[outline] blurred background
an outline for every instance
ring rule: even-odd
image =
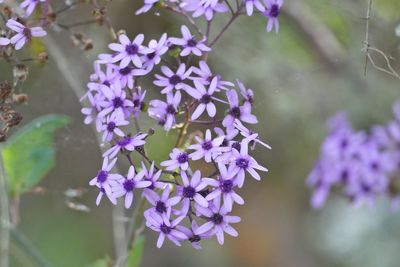
[[[365,34],[367,0],[286,0],[280,20],[281,28],[279,34],[265,32],[266,20],[263,16],[241,17],[226,33],[209,57],[214,72],[222,74],[225,81],[239,78],[256,93],[255,111],[260,122],[256,127],[262,138],[273,147],[271,151],[257,149],[255,158],[270,170],[260,183],[250,179],[240,192],[247,204],[236,208],[233,213],[242,217],[242,222],[237,226],[239,238],[227,238],[225,246],[219,246],[215,240],[205,241],[201,251],[195,251],[186,243],[181,249],[168,243],[161,249],[155,248],[156,234],[146,230],[145,250],[141,267],[192,267],[208,266],[233,267],[332,267],[398,267],[400,260],[400,213],[390,213],[387,202],[379,202],[375,208],[355,208],[339,197],[331,196],[322,211],[313,211],[309,205],[310,192],[305,185],[305,180],[319,152],[319,146],[326,132],[325,120],[338,111],[346,111],[357,128],[362,129],[390,119],[392,103],[400,98],[400,81],[369,66],[364,77],[365,55],[362,51]],[[98,259],[113,255],[112,206],[105,200],[99,208],[95,206],[96,191],[88,186],[88,181],[95,176],[101,164],[100,151],[92,128],[83,124],[79,101],[72,87],[80,86],[84,89],[92,68],[92,63],[99,53],[107,52],[108,34],[96,25],[77,27],[93,40],[94,48],[87,53],[72,47],[68,33],[54,31],[46,40],[47,44],[55,42],[59,50],[49,50],[50,61],[43,67],[32,67],[30,76],[23,89],[29,96],[29,103],[17,109],[24,115],[23,125],[41,115],[54,113],[69,115],[73,121],[56,134],[56,165],[39,186],[43,189],[24,195],[21,200],[21,221],[17,228],[52,265],[57,267],[88,266]],[[114,29],[125,29],[130,37],[143,32],[147,39],[156,38],[164,32],[180,36],[179,29],[184,20],[163,11],[156,15],[152,12],[141,16],[134,16],[134,11],[142,5],[141,1],[113,1],[109,11]],[[370,43],[397,59],[400,53],[400,2],[396,0],[380,0],[374,2],[370,27]],[[65,193],[69,188],[87,190],[79,202],[90,208],[90,212],[82,212],[67,207]],[[149,152],[159,160],[166,158],[172,144],[161,134],[155,136]],[[77,9],[61,18],[66,22],[77,21],[90,16],[90,9]],[[21,260],[15,251],[11,266],[31,266],[29,262]],[[0,65],[0,79],[12,79],[6,66]],[[220,16],[213,26],[215,31],[226,22],[227,17]],[[153,122],[142,117],[141,123],[143,128],[153,127]],[[157,96],[158,90],[148,86],[149,99]],[[400,69],[400,60],[393,60],[394,69]]]

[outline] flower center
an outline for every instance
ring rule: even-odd
[[[245,158],[239,158],[236,160],[236,164],[239,168],[243,169],[247,169],[248,167],[249,161]]]
[[[223,221],[223,216],[217,213],[215,213],[211,218],[211,220],[214,224],[218,225],[222,223]]]
[[[154,52],[150,53],[146,55],[149,60],[151,60],[155,58],[156,54],[157,53]]]
[[[126,137],[118,141],[117,142],[118,146],[123,147],[124,147],[130,143],[131,142],[131,138],[130,137]]]
[[[184,187],[183,190],[183,196],[186,198],[193,198],[195,196],[196,192],[194,188],[190,186],[186,186],[188,187]]]
[[[119,97],[115,97],[113,100],[113,105],[115,109],[118,108],[122,107],[123,105],[123,100]]]
[[[375,161],[371,163],[370,166],[373,171],[378,171],[380,168],[380,166],[378,162]]]
[[[195,47],[197,45],[197,41],[193,38],[192,38],[187,41],[187,45],[190,47]]]
[[[232,107],[234,108],[230,109],[229,114],[235,118],[240,118],[241,112],[239,107]]]
[[[134,107],[138,107],[142,105],[141,104],[140,99],[137,99],[133,100],[133,103]]]
[[[204,141],[202,144],[202,148],[205,150],[209,150],[213,148],[213,145],[211,141]]]
[[[155,208],[158,213],[164,213],[168,210],[167,209],[164,202],[160,201],[159,200],[156,204],[156,207]]]
[[[135,185],[133,180],[127,179],[129,180],[125,180],[123,184],[123,188],[124,186],[125,191],[130,192],[134,190],[134,185]]]
[[[239,142],[234,142],[232,145],[232,147],[238,151],[240,151],[240,148],[241,146]]]
[[[120,69],[119,72],[122,76],[125,76],[130,74],[132,69],[130,66],[127,66],[127,67]]]
[[[103,85],[110,87],[109,86],[111,85],[109,81],[105,80],[103,83]]]
[[[193,243],[201,241],[201,237],[197,235],[192,235],[194,236],[191,236],[188,240]]]
[[[167,235],[171,232],[171,228],[163,223],[160,227],[160,231],[163,233]]]
[[[270,12],[269,10],[270,16],[271,16],[275,18],[279,16],[280,14],[280,10],[278,5],[277,4],[273,4],[271,7]]]
[[[200,100],[201,103],[206,104],[210,103],[212,100],[210,95],[206,94],[202,96]]]
[[[167,106],[166,110],[168,114],[175,114],[176,112],[176,111],[175,107],[171,104]]]
[[[98,172],[97,177],[97,182],[99,183],[103,183],[107,180],[108,174],[106,171],[102,170]]]
[[[173,75],[169,78],[169,80],[170,84],[175,85],[176,85],[181,82],[182,82],[182,80],[180,76],[175,74]]]
[[[221,186],[221,189],[223,193],[227,193],[231,192],[233,187],[233,183],[232,180],[226,180],[222,182],[220,188]]]
[[[131,45],[127,45],[125,48],[125,50],[129,55],[133,55],[137,54],[138,50],[138,46],[135,44],[129,44]]]
[[[31,39],[32,38],[32,34],[30,29],[26,27],[23,29],[23,34],[27,39]]]
[[[109,132],[113,132],[116,127],[116,124],[115,123],[111,121],[111,123],[110,121],[107,125],[107,131]]]
[[[182,164],[188,162],[188,154],[186,153],[182,153],[178,155],[177,160],[180,164]]]

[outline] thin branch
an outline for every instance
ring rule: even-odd
[[[0,267],[9,267],[9,259],[10,239],[10,235],[9,231],[10,227],[9,202],[7,189],[6,186],[6,178],[3,167],[3,163],[0,158]]]
[[[369,56],[369,23],[371,16],[372,4],[373,0],[369,0],[367,12],[367,15],[365,19],[366,21],[366,32],[365,41],[364,43],[366,52],[365,63],[364,72],[364,76],[366,76],[367,72],[367,68]]]

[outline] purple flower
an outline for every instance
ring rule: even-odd
[[[111,187],[117,185],[120,181],[124,179],[121,175],[117,174],[110,174],[109,171],[113,168],[115,164],[117,159],[113,159],[110,163],[108,158],[104,156],[102,167],[100,171],[98,173],[94,178],[90,180],[89,185],[93,186],[97,186],[100,190],[98,196],[96,200],[96,205],[99,205],[103,195],[106,194],[110,200],[114,205],[117,203],[116,200],[112,194],[112,192]]]
[[[281,11],[280,11],[283,4],[283,0],[264,0],[266,6],[266,10],[263,12],[264,16],[268,17],[268,23],[266,29],[269,32],[275,27],[276,34],[279,30],[279,25],[278,16],[279,16]]]
[[[118,140],[114,146],[109,149],[104,153],[103,152],[103,156],[110,156],[108,157],[113,158],[122,150],[120,149],[124,149],[128,151],[134,151],[136,147],[143,146],[145,143],[144,139],[147,137],[147,134],[139,133],[138,134],[132,137],[128,136],[126,136]]]
[[[213,201],[209,206],[209,208],[198,207],[198,212],[203,216],[207,217],[208,221],[193,232],[197,235],[200,235],[209,232],[216,235],[219,244],[223,245],[224,241],[224,232],[234,237],[238,237],[238,232],[229,224],[233,223],[237,223],[241,221],[240,217],[236,216],[230,216],[224,206],[220,207],[220,201]]]
[[[260,0],[243,0],[245,3],[246,8],[246,12],[248,16],[252,16],[254,9],[255,6],[259,11],[263,12],[265,11],[265,7],[258,1]]]
[[[178,230],[185,234],[188,238],[188,240],[195,249],[200,249],[202,248],[200,242],[202,239],[206,239],[211,237],[212,235],[208,233],[198,234],[200,235],[198,235],[194,233],[199,227],[196,221],[194,220],[192,220],[190,229],[181,225],[177,225],[176,228]]]
[[[103,132],[102,139],[103,143],[105,141],[110,142],[112,139],[114,134],[119,135],[117,136],[124,137],[125,133],[118,127],[129,125],[129,122],[124,119],[123,117],[119,117],[114,113],[113,115],[107,116],[107,117],[104,124],[102,125],[101,130]]]
[[[181,171],[181,176],[183,185],[178,187],[178,193],[182,198],[183,205],[182,206],[182,215],[186,215],[190,209],[191,201],[193,201],[197,204],[202,207],[208,207],[209,203],[200,193],[207,185],[201,176],[201,172],[198,170],[194,172],[189,182],[189,180],[185,171]]]
[[[44,2],[47,0],[24,0],[20,5],[20,6],[22,9],[26,9],[26,12],[25,17],[29,17],[33,12],[36,6],[39,2]]]
[[[146,194],[148,190],[149,191],[156,189],[156,188],[159,189],[163,188],[165,184],[162,182],[158,181],[163,171],[159,170],[157,172],[153,172],[155,171],[154,163],[153,161],[149,169],[147,169],[145,164],[142,161],[141,163],[142,167],[142,171],[144,175],[144,180],[152,182],[151,183],[151,185],[147,188],[144,190],[144,194]]]
[[[172,221],[161,216],[157,213],[151,213],[151,216],[146,217],[147,221],[147,225],[153,230],[160,233],[157,242],[157,247],[160,248],[164,242],[166,237],[177,246],[181,246],[180,241],[186,240],[189,238],[185,234],[176,229],[176,227],[186,216],[181,216]]]
[[[225,137],[224,136],[220,136],[214,139],[212,139],[211,132],[208,128],[205,135],[205,139],[203,140],[197,136],[195,137],[198,143],[190,146],[189,145],[188,149],[196,151],[192,153],[188,156],[193,160],[198,160],[204,157],[204,158],[206,162],[210,162],[223,152],[228,152],[226,151],[231,150],[227,147],[220,147],[223,142]]]
[[[226,116],[223,121],[223,123],[224,127],[228,127],[233,125],[235,119],[238,119],[245,122],[249,123],[254,124],[258,122],[257,117],[252,114],[251,113],[251,105],[250,103],[246,101],[242,106],[239,106],[239,102],[238,95],[236,91],[232,89],[226,93],[229,103],[230,108],[227,115]]]
[[[8,38],[0,37],[0,46],[5,46],[9,44],[10,44],[10,40]]]
[[[93,90],[100,91],[99,86],[99,85],[103,85],[110,86],[115,77],[116,73],[116,69],[115,65],[111,64],[106,64],[105,67],[105,71],[103,71],[102,66],[105,66],[101,64],[100,64],[96,61],[94,64],[95,73],[93,73],[90,77],[91,82],[87,85],[90,90]]]
[[[240,188],[243,186],[245,177],[245,171],[249,172],[251,176],[257,180],[261,179],[260,175],[257,173],[255,169],[262,171],[267,172],[268,170],[257,163],[255,159],[248,154],[248,140],[245,139],[240,142],[240,154],[235,148],[233,151],[233,160],[229,168],[229,171],[237,174],[237,183]]]
[[[141,68],[143,64],[140,56],[144,54],[151,53],[151,49],[144,47],[142,44],[144,40],[144,34],[138,34],[132,42],[124,33],[119,36],[119,43],[112,43],[108,45],[110,49],[118,53],[112,58],[111,63],[120,62],[120,68],[124,68],[128,66],[131,61],[137,68]]]
[[[195,88],[196,89],[190,88],[186,88],[186,92],[194,98],[198,100],[199,103],[197,107],[191,116],[191,120],[195,120],[201,116],[205,110],[207,110],[207,114],[212,118],[216,115],[216,107],[212,100],[216,99],[212,96],[215,91],[217,84],[217,78],[214,78],[211,83],[207,89],[199,82],[195,80],[194,82]]]
[[[241,94],[245,100],[252,104],[254,101],[254,93],[252,89],[249,89],[245,87],[243,83],[239,80],[237,80],[237,83],[240,90]]]
[[[113,81],[113,83],[117,83],[116,82],[120,83],[122,87],[128,86],[128,88],[133,89],[134,85],[134,78],[139,76],[143,76],[147,74],[148,74],[149,71],[144,69],[137,69],[133,67],[130,65],[123,68],[122,68],[118,66],[114,65],[115,69],[115,75]]]
[[[6,24],[7,27],[16,32],[18,33],[10,39],[10,43],[14,45],[16,50],[20,50],[24,45],[26,43],[32,39],[32,37],[42,37],[46,35],[46,32],[40,27],[33,27],[31,28],[27,27],[13,19],[9,19]]]
[[[220,75],[213,75],[209,67],[205,61],[200,61],[199,63],[199,67],[192,67],[192,72],[198,75],[200,77],[193,77],[195,76],[188,77],[194,81],[198,81],[202,83],[204,85],[209,85],[214,78],[218,79],[217,80],[216,90],[214,91],[219,92],[221,88],[222,90],[226,90],[235,85],[231,82],[222,80]]]
[[[188,169],[189,165],[189,157],[187,153],[176,148],[175,147],[169,155],[171,159],[166,161],[161,162],[161,166],[165,166],[167,170],[172,171],[178,168],[179,168],[184,171]]]
[[[173,91],[173,89],[180,90],[180,89],[184,89],[188,86],[183,82],[187,79],[191,72],[191,68],[190,67],[187,71],[186,69],[186,65],[183,63],[181,63],[175,74],[169,67],[165,66],[161,66],[161,70],[165,76],[165,77],[161,75],[157,74],[154,76],[158,79],[153,82],[156,86],[162,87],[164,88],[161,92],[162,94],[169,93]]]
[[[228,11],[229,10],[225,3],[220,3],[219,1],[215,0],[206,0],[202,1],[194,0],[184,0],[181,5],[182,8],[187,11],[194,12],[192,15],[194,18],[204,15],[208,21],[212,20],[215,12],[220,13],[224,13]]]
[[[230,212],[232,209],[234,203],[241,205],[245,204],[243,198],[238,195],[234,190],[237,185],[235,179],[235,173],[228,171],[225,165],[221,163],[218,163],[218,169],[220,173],[219,179],[217,180],[209,178],[204,178],[204,181],[210,186],[214,187],[213,191],[206,196],[206,200],[209,201],[213,200],[222,196],[223,200],[223,205],[226,211]]]
[[[143,172],[139,172],[138,174],[135,174],[135,169],[132,165],[129,169],[127,177],[118,184],[117,185],[112,187],[112,194],[115,198],[119,198],[120,197],[125,196],[125,208],[129,209],[132,204],[134,196],[134,189],[139,188],[143,188],[147,187],[151,185],[151,183],[152,182],[143,180]]]
[[[155,40],[151,40],[149,43],[148,48],[152,51],[148,53],[147,53],[142,60],[144,63],[144,68],[148,69],[148,70],[152,69],[155,65],[159,64],[161,60],[161,56],[165,54],[168,50],[168,42],[167,35],[165,32],[161,37],[159,41]],[[155,0],[150,0],[153,1]]]
[[[134,13],[137,15],[139,15],[147,12],[158,2],[160,1],[158,0],[144,0],[144,5]]]
[[[150,216],[151,217],[153,213],[157,213],[163,217],[163,219],[168,220],[170,217],[172,209],[172,207],[179,203],[181,199],[181,197],[177,196],[175,196],[171,198],[169,197],[170,193],[170,187],[167,186],[160,197],[155,191],[150,191],[149,189],[145,195],[145,196],[148,201],[153,207],[147,210],[146,210],[144,214],[146,218]]]
[[[254,143],[254,144],[258,143],[265,147],[269,149],[271,149],[271,147],[267,144],[262,141],[258,138],[258,134],[250,130],[243,125],[239,120],[235,119],[234,125],[236,129],[238,129],[241,135],[251,142],[252,140]]]
[[[104,108],[98,115],[99,117],[103,117],[110,113],[114,114],[118,117],[124,117],[129,107],[133,107],[133,103],[130,100],[126,98],[126,93],[121,87],[120,82],[114,82],[110,87],[102,85],[101,92],[105,95],[106,99],[99,104]]]
[[[150,117],[157,119],[160,125],[163,125],[165,130],[168,131],[174,126],[176,125],[176,121],[175,116],[177,114],[179,105],[181,100],[181,94],[179,91],[174,94],[170,93],[167,94],[167,103],[160,100],[154,100],[150,101],[150,107],[148,111]]]
[[[139,112],[142,110],[145,105],[144,99],[146,95],[146,91],[142,92],[142,91],[141,87],[137,87],[137,91],[133,94],[132,98],[133,108],[133,116],[137,118],[139,116]]]
[[[170,42],[173,44],[178,45],[183,47],[183,49],[180,54],[182,56],[187,56],[191,53],[192,53],[197,56],[201,56],[203,51],[204,52],[208,52],[212,50],[204,44],[204,40],[202,41],[198,41],[191,33],[188,28],[184,25],[182,25],[181,28],[182,38],[170,38]]]

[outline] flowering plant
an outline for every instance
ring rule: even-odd
[[[185,17],[192,29],[185,25],[181,26],[181,37],[170,37],[165,33],[158,39],[146,41],[142,33],[130,39],[123,31],[119,34],[118,41],[109,44],[110,53],[100,54],[94,65],[94,72],[90,77],[87,93],[81,98],[90,105],[82,109],[86,123],[94,123],[108,149],[103,154],[103,167],[89,183],[99,189],[97,205],[105,195],[114,205],[120,197],[125,197],[125,207],[129,208],[134,204],[133,195],[142,188],[140,202],[147,200],[149,207],[143,212],[147,227],[160,233],[156,246],[161,247],[166,238],[178,246],[184,241],[188,241],[196,248],[200,248],[200,240],[216,236],[220,244],[224,244],[224,233],[237,237],[237,232],[231,225],[240,221],[239,217],[231,215],[234,204],[244,205],[244,200],[236,191],[242,187],[247,173],[256,180],[261,180],[260,172],[267,172],[266,168],[257,163],[250,153],[257,146],[271,148],[259,139],[259,135],[243,124],[256,124],[259,120],[251,113],[255,95],[238,80],[234,83],[223,79],[219,74],[213,72],[207,61],[214,45],[233,21],[241,14],[253,15],[255,9],[269,18],[267,30],[271,31],[273,27],[278,31],[278,17],[283,1],[267,0],[264,5],[259,1],[237,1],[235,9],[228,1],[185,1],[148,1],[135,13],[142,14],[157,6]],[[177,132],[176,143],[169,156],[158,166],[146,153],[146,143],[153,141],[151,135],[161,129],[167,132]],[[231,12],[231,18],[214,39],[210,38],[211,22],[217,13]],[[145,114],[152,118],[159,127],[143,131],[140,127],[140,117]],[[112,168],[121,158],[125,158],[130,165],[128,174],[112,172]],[[206,173],[198,168],[197,161],[203,161],[213,169],[212,173]],[[161,92],[161,99],[146,100],[149,90]],[[193,18],[202,17],[207,21],[207,28],[204,32]],[[205,126],[205,132],[190,132],[190,125]],[[133,160],[135,152],[140,155],[141,160]],[[134,131],[129,124],[136,125]]]

